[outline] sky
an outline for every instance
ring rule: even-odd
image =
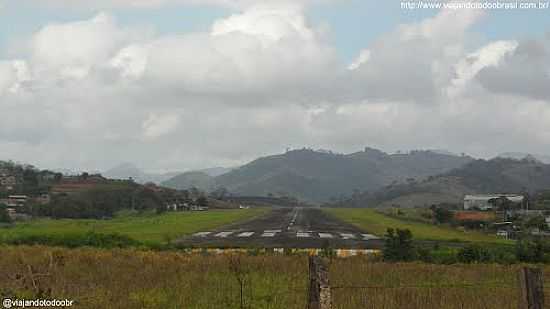
[[[64,168],[82,170],[104,170],[127,161],[149,171],[179,171],[217,166],[235,166],[264,155],[280,153],[289,148],[329,149],[345,153],[359,151],[368,145],[388,152],[417,149],[443,149],[486,159],[507,151],[550,154],[550,9],[408,9],[399,0],[96,0],[0,0],[0,159],[27,162],[43,168]]]

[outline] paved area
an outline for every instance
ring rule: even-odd
[[[323,248],[328,247],[340,249],[380,249],[383,241],[376,236],[362,231],[356,227],[329,216],[317,208],[274,208],[272,212],[262,217],[242,223],[224,227],[218,230],[202,231],[176,241],[181,245],[192,247],[239,248]]]

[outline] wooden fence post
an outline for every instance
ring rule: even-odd
[[[528,267],[522,267],[519,272],[520,298],[519,309],[543,309],[544,305],[543,274],[541,269]]]
[[[318,256],[309,256],[309,277],[310,283],[308,299],[308,309],[332,309],[331,294],[331,290],[329,282],[327,266],[324,263]]]

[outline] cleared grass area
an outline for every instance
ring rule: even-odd
[[[18,237],[43,236],[61,236],[85,234],[89,232],[111,234],[115,233],[126,236],[139,241],[149,243],[165,243],[177,237],[196,232],[212,229],[235,222],[246,220],[268,213],[269,208],[255,208],[251,209],[219,210],[212,210],[201,212],[171,212],[158,215],[151,214],[147,215],[126,215],[107,220],[57,219],[39,219],[28,222],[18,223],[11,227],[0,228],[0,241]]]
[[[408,229],[412,232],[415,239],[428,240],[458,242],[475,242],[501,244],[512,244],[513,242],[490,235],[472,231],[463,231],[443,226],[437,226],[432,224],[402,220],[387,216],[373,209],[349,209],[333,208],[331,209],[323,209],[328,213],[342,220],[353,224],[364,230],[376,235],[383,236],[388,228],[393,228]]]

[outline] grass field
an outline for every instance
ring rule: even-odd
[[[307,297],[308,269],[306,256],[265,255],[253,256],[187,254],[171,251],[156,252],[131,249],[106,250],[89,248],[83,249],[66,249],[37,246],[0,246],[0,286],[0,296],[27,299],[43,298],[72,299],[77,302],[76,308],[176,308],[200,309],[211,308],[304,309]],[[475,264],[471,265],[438,265],[418,263],[388,263],[374,262],[366,257],[354,257],[345,259],[333,259],[329,264],[329,277],[332,288],[333,309],[373,308],[396,309],[400,308],[415,309],[431,308],[446,309],[464,308],[475,309],[517,308],[519,293],[517,275],[520,265]],[[549,286],[550,267],[544,266],[545,286]],[[243,280],[243,307],[240,295],[241,287],[238,278]]]
[[[520,294],[519,285],[517,281],[519,269],[522,265],[470,264],[439,265],[419,263],[370,263],[363,257],[355,257],[346,259],[336,259],[330,267],[331,285],[345,287],[340,289],[333,289],[333,295],[334,309],[361,308],[375,309],[380,308],[406,308],[410,309],[431,308],[451,309],[476,308],[517,308]],[[543,270],[545,277],[544,287],[550,287],[550,267],[544,265]],[[546,298],[547,304],[550,298]]]
[[[334,208],[330,209],[323,209],[328,213],[340,219],[353,224],[364,230],[376,235],[383,236],[386,232],[387,228],[392,228],[409,229],[412,233],[415,239],[428,240],[458,242],[476,242],[500,244],[511,244],[512,242],[495,236],[472,231],[463,231],[449,227],[442,226],[438,226],[431,224],[406,220],[401,220],[387,216],[372,209],[339,209]]]
[[[59,219],[61,220],[47,219],[39,219],[28,222],[18,223],[14,227],[0,228],[0,241],[16,237],[45,236],[62,236],[84,234],[90,232],[110,234],[115,233],[123,235],[144,243],[164,243],[177,237],[192,233],[211,229],[242,220],[246,220],[269,212],[268,208],[252,208],[250,209],[220,210],[212,210],[201,212],[170,212],[159,215],[150,214],[146,215],[127,215],[119,216],[109,220]]]

